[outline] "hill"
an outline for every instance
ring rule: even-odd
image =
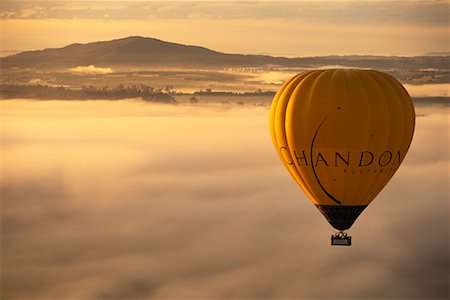
[[[65,47],[23,52],[0,59],[1,69],[16,68],[63,69],[91,65],[108,67],[147,68],[172,67],[185,69],[192,68],[254,67],[263,67],[272,66],[290,68],[314,68],[322,66],[335,65],[361,68],[414,70],[427,69],[440,69],[448,64],[448,56],[431,56],[409,57],[385,56],[335,56],[290,58],[261,55],[248,55],[223,53],[197,46],[185,45],[163,41],[153,38],[134,36],[110,41],[103,41],[84,44],[76,43]]]
[[[121,39],[83,44],[75,43],[62,48],[56,48],[33,51],[28,51],[2,58],[1,62],[2,68],[18,67],[59,68],[68,68],[83,65],[90,65],[114,67],[118,66],[137,67],[183,67],[183,68],[204,66],[239,66],[258,65],[270,63],[280,60],[269,56],[227,54],[218,52],[202,47],[186,45],[162,41],[157,39],[135,36]]]

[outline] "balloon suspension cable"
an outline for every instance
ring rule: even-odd
[[[351,236],[350,236],[345,232],[342,230],[341,230],[332,235],[331,238],[331,245],[344,246],[351,246]]]

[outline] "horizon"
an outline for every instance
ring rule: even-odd
[[[341,57],[350,56],[373,57],[410,57],[433,56],[450,56],[450,51],[444,52],[430,52],[418,55],[394,55],[396,54],[388,55],[362,54],[332,54],[322,55],[300,56],[285,56],[265,54],[249,53],[236,53],[222,52],[215,49],[204,47],[206,46],[191,44],[185,44],[167,40],[161,39],[157,37],[149,36],[132,35],[130,36],[125,36],[112,39],[108,40],[96,40],[84,42],[80,42],[74,41],[70,43],[64,45],[60,47],[46,47],[37,49],[21,50],[4,49],[0,50],[0,58],[2,58],[26,52],[42,51],[52,49],[60,49],[71,45],[78,44],[84,45],[89,44],[100,42],[110,42],[114,41],[134,38],[138,38],[156,40],[164,42],[187,46],[191,46],[203,48],[220,53],[231,54],[256,55],[268,56],[275,57],[296,58],[315,57],[334,57],[332,56]],[[1,54],[6,52],[6,55]]]
[[[25,2],[17,1],[1,1],[0,6],[0,24],[1,32],[0,53],[7,51],[28,51],[47,48],[59,48],[74,42],[81,43],[110,40],[128,36],[146,36],[177,43],[195,45],[225,53],[297,57],[340,55],[401,56],[421,56],[431,53],[448,53],[448,3],[444,1],[363,1],[347,0],[335,2],[317,1],[290,1],[286,2],[260,1],[249,1],[241,2],[219,1],[206,2],[202,1],[97,1],[89,2],[77,1],[59,2],[50,0]]]

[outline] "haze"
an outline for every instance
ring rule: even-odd
[[[448,247],[449,243],[448,204],[449,145],[448,104],[415,103],[418,116],[415,136],[409,153],[396,175],[350,230],[353,240],[352,247],[330,247],[330,236],[334,231],[289,176],[273,149],[268,131],[268,105],[257,106],[234,103],[160,105],[135,100],[121,101],[14,101],[1,101],[2,136],[1,140],[2,298],[11,299],[316,299],[443,299],[448,297]]]
[[[5,55],[21,50],[31,50],[63,46],[75,42],[83,43],[138,35],[158,38],[184,44],[193,44],[228,53],[263,54],[290,56],[311,56],[340,54],[405,55],[421,55],[429,53],[448,52],[448,1],[344,1],[209,1],[71,1],[64,2],[54,1],[0,1],[1,52]]]

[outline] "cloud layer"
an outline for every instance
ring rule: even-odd
[[[97,67],[93,65],[88,65],[90,66],[78,66],[74,68],[70,68],[69,71],[80,74],[108,74],[113,72],[114,71],[110,68],[101,67]]]
[[[284,56],[350,55],[357,54],[384,55],[422,55],[426,53],[448,53],[448,1],[364,1],[348,0],[342,1],[137,1],[0,1],[1,51],[20,50],[33,50],[52,47],[61,47],[73,43],[82,43],[141,35],[180,43],[199,45],[222,52],[248,54],[266,54]]]
[[[2,298],[65,299],[286,299],[325,299],[404,298],[439,299],[448,297],[448,164],[448,107],[419,106],[415,139],[406,160],[392,181],[351,228],[354,244],[351,248],[330,247],[329,237],[333,230],[294,183],[278,160],[271,144],[267,126],[267,107],[249,108],[220,105],[202,106],[168,106],[129,101],[61,102],[57,101],[31,102],[10,101],[2,103],[1,116],[5,126],[2,138],[1,222]]]
[[[122,20],[169,19],[274,19],[282,18],[295,20],[302,19],[319,20],[336,23],[368,23],[377,24],[381,23],[412,24],[418,24],[430,26],[447,26],[447,1],[362,1],[349,0],[345,1],[284,1],[280,2],[266,1],[129,1],[29,1],[4,1],[0,3],[0,19],[46,19],[50,18],[67,19],[99,19]]]

